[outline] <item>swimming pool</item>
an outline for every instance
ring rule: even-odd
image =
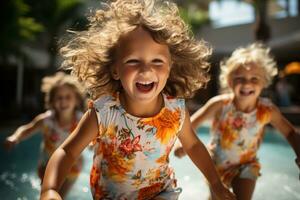
[[[273,130],[268,127],[264,141],[259,151],[259,157],[262,164],[262,176],[258,179],[253,200],[263,200],[268,199],[277,200],[300,200],[300,190],[299,171],[294,162],[295,155],[286,141]],[[37,162],[41,137],[39,134],[30,139],[20,144],[13,150],[9,153],[0,148],[0,156],[1,160],[0,171],[0,198],[3,200],[27,200],[38,199],[40,190],[39,179],[36,173]],[[170,159],[170,163],[174,166],[178,183],[183,189],[180,199],[187,200],[206,200],[208,196],[208,190],[203,177],[199,171],[187,157],[180,159],[175,158],[172,153]],[[84,168],[73,188],[72,192],[68,195],[67,200],[75,199],[86,200],[92,199],[89,189],[89,174],[92,158],[92,152],[86,149],[83,153],[85,159]],[[205,143],[209,141],[208,127],[203,127],[198,130],[198,134],[201,140]],[[2,143],[4,138],[13,131],[15,127],[0,129],[0,139]]]

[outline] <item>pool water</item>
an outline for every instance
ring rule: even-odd
[[[300,191],[299,170],[294,162],[295,157],[294,153],[286,141],[276,132],[269,128],[263,143],[259,151],[259,156],[262,166],[262,176],[258,179],[253,199],[258,200],[272,199],[273,200],[300,200]],[[36,170],[41,136],[38,134],[28,140],[21,143],[12,151],[7,152],[0,148],[0,156],[1,160],[0,171],[0,199],[5,200],[30,200],[39,198],[40,188],[40,181],[37,175]],[[179,199],[188,200],[206,200],[209,193],[204,178],[200,172],[187,157],[181,159],[175,158],[172,154],[169,160],[175,169],[178,185],[184,189]],[[88,200],[92,199],[89,187],[89,173],[92,162],[92,152],[86,149],[83,153],[85,161],[83,170],[75,184],[66,199],[69,200],[73,199]],[[201,140],[205,143],[209,141],[208,127],[203,127],[198,130],[198,134]],[[0,139],[2,143],[4,138],[13,131],[15,127],[0,130]]]

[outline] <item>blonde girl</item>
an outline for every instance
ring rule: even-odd
[[[195,129],[207,119],[212,119],[211,138],[209,149],[214,162],[224,184],[232,188],[237,198],[241,200],[250,200],[254,190],[257,177],[260,175],[260,164],[257,158],[257,151],[263,138],[264,130],[265,125],[270,123],[284,135],[295,151],[298,157],[296,161],[299,167],[300,143],[300,137],[294,128],[280,112],[279,110],[269,99],[260,97],[262,90],[271,84],[273,78],[277,73],[276,63],[270,54],[270,49],[260,44],[256,43],[248,46],[236,49],[229,58],[221,62],[221,68],[220,81],[222,88],[226,93],[212,98],[191,117],[192,121],[192,125]],[[179,158],[185,154],[182,148],[176,148],[175,153]],[[212,192],[212,199],[217,199]]]
[[[207,178],[215,195],[220,199],[234,199],[233,195],[224,187],[220,181],[211,159],[206,149],[196,136],[191,126],[188,112],[183,99],[189,97],[207,81],[207,72],[208,65],[206,59],[210,52],[203,42],[199,42],[192,39],[187,27],[179,16],[178,9],[175,4],[166,1],[142,0],[119,0],[104,6],[103,10],[98,10],[90,20],[89,30],[79,33],[61,50],[65,58],[64,66],[72,69],[72,73],[78,77],[85,85],[94,101],[90,105],[89,111],[84,115],[77,128],[73,133],[53,155],[47,167],[42,189],[41,199],[60,199],[58,191],[64,180],[65,175],[74,161],[87,145],[92,141],[95,150],[90,177],[90,183],[93,199],[178,199],[181,189],[176,186],[176,181],[173,170],[169,165],[169,154],[176,139],[179,138],[184,148],[196,165]]]
[[[10,136],[6,138],[5,145],[6,149],[10,149],[22,141],[36,133],[41,133],[43,136],[43,140],[41,146],[41,151],[38,166],[38,175],[42,182],[48,160],[52,154],[70,134],[75,128],[83,114],[84,91],[78,82],[73,77],[62,72],[58,72],[54,75],[45,77],[42,81],[41,90],[45,95],[45,106],[48,110],[38,115],[30,122],[21,126]],[[67,177],[68,178],[61,190],[62,197],[65,195],[78,176],[82,166],[82,159],[80,158],[78,162],[73,166]]]

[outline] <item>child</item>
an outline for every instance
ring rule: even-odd
[[[6,138],[5,145],[7,149],[10,149],[21,141],[35,133],[41,132],[43,135],[43,142],[41,148],[41,155],[38,166],[38,176],[42,181],[47,163],[51,155],[56,149],[69,135],[73,131],[82,115],[84,94],[83,89],[76,80],[72,76],[59,72],[54,75],[43,78],[41,90],[45,93],[45,106],[48,110],[45,112],[40,114],[27,124],[21,126],[10,136]],[[81,169],[82,165],[82,159],[78,159],[80,160],[73,166],[71,171],[68,176],[68,180],[60,192],[64,195],[67,192],[68,188],[73,184]]]
[[[299,167],[300,143],[300,139],[299,135],[294,128],[284,117],[276,106],[271,103],[269,99],[259,97],[262,90],[268,86],[277,72],[276,65],[267,48],[260,44],[253,44],[244,48],[239,48],[233,52],[230,58],[221,63],[221,68],[220,81],[223,89],[230,89],[227,94],[222,94],[211,99],[191,117],[192,121],[192,126],[195,128],[208,119],[212,119],[212,126],[211,130],[212,136],[209,148],[212,157],[223,182],[228,186],[232,187],[237,199],[247,200],[251,198],[255,187],[256,179],[259,175],[260,165],[257,159],[256,154],[262,139],[265,125],[270,123],[285,136],[297,154],[296,162]],[[185,154],[182,148],[176,146],[175,155],[180,157]],[[215,199],[213,193],[212,198]]]
[[[88,144],[93,140],[95,151],[94,160],[90,176],[90,185],[94,199],[177,199],[181,189],[176,187],[176,180],[173,172],[169,165],[169,154],[177,137],[178,137],[191,158],[208,180],[215,195],[220,199],[234,199],[233,194],[222,185],[207,150],[195,135],[191,126],[188,113],[181,97],[189,97],[193,92],[204,84],[207,79],[206,71],[208,65],[206,58],[210,52],[204,44],[191,39],[187,28],[179,16],[177,7],[171,2],[146,1],[118,0],[106,6],[106,10],[99,10],[91,20],[91,24],[88,30],[77,35],[62,51],[66,58],[64,64],[73,69],[73,74],[77,75],[84,82],[95,101],[83,118],[73,133],[52,156],[47,167],[42,189],[41,199],[60,199],[58,191],[64,180],[65,175],[74,161]]]

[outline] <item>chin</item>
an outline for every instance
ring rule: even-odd
[[[140,102],[146,102],[144,103],[150,102],[154,99],[156,98],[153,98],[153,95],[145,96],[147,95],[138,95],[140,96],[135,96],[135,99]]]

